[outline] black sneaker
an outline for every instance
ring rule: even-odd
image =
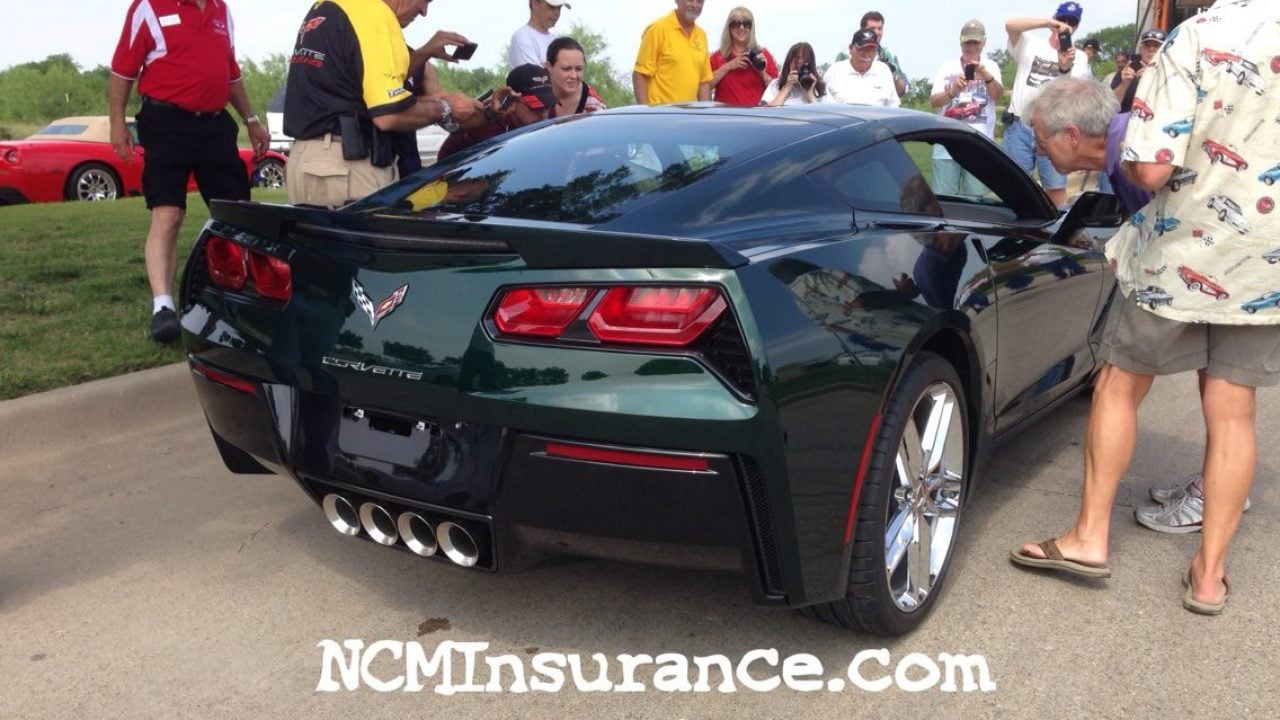
[[[168,308],[163,308],[152,316],[150,323],[150,335],[153,340],[159,342],[170,342],[177,339],[180,333],[180,326],[175,312]]]

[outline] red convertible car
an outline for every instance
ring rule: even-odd
[[[1177,274],[1191,292],[1201,292],[1217,299],[1229,299],[1229,292],[1208,277],[1184,265],[1180,265]]]
[[[0,205],[68,200],[105,200],[142,194],[143,147],[135,146],[135,158],[127,164],[117,155],[109,141],[109,122],[106,116],[72,117],[56,120],[35,134],[23,140],[0,142]],[[240,155],[254,185],[283,187],[286,156],[272,151],[255,163],[252,149],[240,148]],[[134,123],[130,117],[129,126],[137,139]],[[189,191],[196,191],[195,183],[189,180]]]
[[[1221,163],[1226,166],[1240,171],[1248,169],[1248,162],[1230,145],[1225,145],[1207,138],[1202,144],[1202,149],[1209,157],[1211,163]]]

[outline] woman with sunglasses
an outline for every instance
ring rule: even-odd
[[[761,100],[762,104],[772,107],[833,102],[817,69],[814,50],[808,42],[800,42],[792,46],[788,51],[783,66],[787,72],[785,79],[781,78],[773,80],[766,89]]]
[[[768,83],[778,76],[776,62],[768,50],[759,46],[754,35],[754,17],[746,7],[737,7],[730,11],[722,35],[720,47],[711,57],[713,98],[718,102],[741,106],[757,106]]]

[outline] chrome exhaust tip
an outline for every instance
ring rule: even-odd
[[[362,526],[369,537],[377,543],[387,546],[395,545],[399,539],[396,521],[386,509],[372,502],[364,502],[359,509],[359,518]]]
[[[411,512],[400,513],[397,523],[399,533],[408,549],[421,557],[430,557],[436,554],[439,546],[435,534],[435,530],[429,522],[419,514]]]
[[[344,497],[335,493],[325,495],[322,501],[322,507],[326,518],[332,527],[343,535],[351,537],[356,536],[360,530],[360,521],[357,511],[350,501]]]
[[[471,567],[477,564],[479,557],[479,547],[471,533],[462,526],[452,521],[446,521],[439,524],[436,530],[436,538],[442,552],[452,561],[456,564],[465,567]]]

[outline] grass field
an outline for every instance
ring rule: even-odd
[[[150,340],[146,331],[152,302],[144,268],[143,243],[150,219],[141,197],[100,203],[56,203],[0,207],[0,400],[179,361],[183,355],[178,345],[159,345]],[[179,272],[195,237],[209,215],[198,194],[189,197],[187,217],[179,237]],[[254,200],[285,202],[284,190],[254,189]]]

